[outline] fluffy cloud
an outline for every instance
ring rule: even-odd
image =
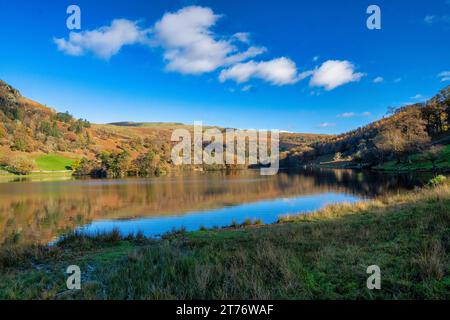
[[[233,80],[238,83],[243,83],[248,81],[252,78],[258,78],[275,85],[282,85],[293,84],[306,77],[306,74],[298,74],[295,63],[291,60],[285,57],[275,59],[261,62],[251,61],[237,64],[220,72],[219,79],[222,83],[228,80]]]
[[[209,7],[189,6],[174,12],[165,13],[154,25],[152,29],[142,29],[137,22],[124,19],[117,19],[112,21],[111,25],[92,30],[80,32],[70,32],[68,40],[55,37],[54,41],[59,50],[69,55],[80,56],[90,52],[103,59],[108,59],[119,52],[123,46],[138,44],[162,48],[167,70],[187,74],[201,74],[221,70],[219,77],[220,82],[232,80],[238,83],[243,83],[255,78],[279,86],[292,84],[311,76],[310,86],[323,87],[327,90],[331,90],[346,83],[359,81],[365,74],[355,72],[355,66],[348,61],[330,60],[312,70],[300,72],[293,61],[285,56],[264,61],[256,61],[254,58],[266,52],[266,47],[250,45],[250,34],[245,32],[239,32],[227,37],[215,34],[212,30],[221,16],[216,14]],[[378,82],[383,78],[377,77],[374,82]],[[313,60],[318,61],[319,57],[315,56]],[[448,75],[442,78],[447,79]]]
[[[373,79],[373,83],[380,83],[384,82],[384,78],[379,76]]]
[[[439,79],[440,77],[441,82],[450,81],[450,71],[445,71],[438,74]]]
[[[90,52],[102,59],[108,59],[119,52],[122,47],[126,45],[130,45],[140,43],[144,43],[149,40],[147,38],[148,30],[143,30],[139,27],[137,22],[124,19],[117,19],[112,21],[111,26],[104,26],[91,31],[77,32],[70,32],[68,40],[61,38],[53,38],[59,50],[69,55],[80,56],[88,52]]]
[[[328,60],[319,67],[314,70],[310,83],[311,86],[324,87],[328,91],[347,83],[359,81],[365,74],[361,73],[355,73],[355,66],[348,61]]]
[[[210,8],[194,6],[190,6],[182,9],[174,13],[167,13],[154,25],[154,35],[156,43],[164,48],[164,59],[168,62],[167,69],[171,71],[176,71],[185,74],[199,74],[213,71],[220,67],[239,62],[252,58],[266,51],[264,47],[251,47],[243,52],[238,52],[236,47],[232,43],[234,39],[218,39],[210,29],[215,25],[220,16],[215,14]],[[248,41],[248,36],[244,33],[239,33],[233,36],[243,42]]]
[[[303,72],[299,72],[294,62],[286,57],[261,62],[249,61],[250,62],[236,64],[229,68],[221,71],[218,79],[222,82],[229,80],[233,80],[238,83],[243,83],[248,81],[252,78],[258,78],[275,85],[282,85],[293,84],[312,75],[310,82],[310,86],[324,87],[327,90],[331,90],[337,87],[345,84],[351,82],[359,81],[365,74],[361,73],[356,73],[354,65],[347,61],[340,61],[330,60],[325,62],[319,67],[313,70]]]

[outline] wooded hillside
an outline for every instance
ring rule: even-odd
[[[130,173],[147,175],[167,171],[171,166],[170,153],[173,144],[170,140],[173,130],[183,128],[192,131],[192,125],[187,125],[180,123],[147,123],[122,122],[104,125],[100,124],[92,124],[86,120],[76,119],[67,112],[59,112],[22,96],[18,90],[0,80],[0,167],[14,173],[24,174],[37,170],[47,170],[48,165],[38,166],[39,160],[46,155],[63,157],[57,160],[61,163],[67,162],[74,162],[72,169],[77,169],[79,174],[109,175],[114,176]],[[324,135],[289,133],[280,133],[280,147],[282,151],[287,151],[294,147],[301,147],[328,137]],[[205,129],[212,126],[204,126]]]
[[[361,167],[371,167],[395,160],[398,164],[410,161],[410,156],[422,152],[427,151],[426,157],[431,159],[439,157],[442,146],[450,143],[450,86],[440,91],[436,96],[426,102],[406,106],[396,109],[390,110],[388,115],[382,119],[365,126],[334,137],[330,137],[320,142],[292,149],[284,163],[290,166],[318,163],[323,162],[343,162]]]

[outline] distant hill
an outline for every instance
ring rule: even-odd
[[[126,127],[146,127],[165,126],[184,126],[186,125],[182,123],[172,122],[135,122],[125,121],[123,122],[119,122],[109,123],[109,125],[119,126]]]
[[[311,144],[315,142],[323,141],[326,139],[334,137],[333,135],[321,134],[296,133],[290,132],[280,132],[280,147],[281,151],[287,151],[293,148]],[[160,129],[165,128],[173,129],[180,128],[185,128],[192,131],[192,125],[188,125],[183,123],[175,122],[140,122],[124,121],[120,122],[109,123],[108,125],[112,126],[138,128],[156,128]],[[224,128],[219,126],[203,125],[203,129],[216,128],[222,131],[229,128]],[[234,127],[229,129],[235,129]]]
[[[131,160],[150,153],[156,154],[161,161],[169,162],[172,143],[170,139],[173,130],[177,128],[192,130],[192,125],[175,122],[117,122],[109,124],[92,124],[86,120],[73,118],[69,112],[60,112],[22,96],[18,90],[0,80],[0,170],[6,167],[7,160],[19,156],[35,160],[47,154],[58,155],[58,163],[66,163],[64,158],[73,160],[83,158],[98,159],[103,152],[116,153],[126,152]],[[307,164],[324,164],[335,166],[373,167],[394,160],[399,163],[411,160],[409,156],[425,151],[433,145],[441,145],[450,143],[450,87],[446,87],[428,102],[406,106],[392,111],[390,115],[368,125],[340,135],[325,135],[281,132],[280,137],[280,149],[282,153],[282,166],[295,166]],[[205,129],[213,126],[204,126]]]
[[[143,122],[119,122],[108,124],[93,124],[83,119],[76,119],[67,112],[60,112],[22,96],[19,91],[0,79],[0,171],[1,166],[5,167],[11,158],[20,156],[34,161],[47,154],[55,154],[59,156],[59,162],[64,162],[64,158],[75,160],[85,157],[89,159],[96,159],[103,152],[117,153],[126,152],[131,159],[135,159],[141,155],[153,152],[166,161],[170,158],[171,143],[170,138],[173,130],[177,128],[185,128],[192,131],[192,126],[181,123]],[[290,133],[280,133],[280,147],[282,151],[287,151],[294,147],[302,147],[330,137],[325,135]],[[46,170],[48,166],[36,169]],[[213,126],[204,126],[205,129]]]

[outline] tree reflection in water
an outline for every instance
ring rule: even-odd
[[[249,170],[229,172],[195,172],[148,179],[95,180],[91,179],[43,182],[20,181],[0,184],[0,242],[43,243],[51,241],[60,234],[97,220],[129,219],[143,217],[179,215],[184,213],[216,209],[236,205],[283,198],[295,198],[314,195],[339,194],[351,195],[362,198],[366,198],[393,192],[399,192],[419,186],[428,178],[413,174],[385,174],[350,170],[306,169],[293,172],[281,172],[275,176],[259,176],[259,170]]]

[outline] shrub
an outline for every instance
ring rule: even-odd
[[[264,224],[262,220],[261,219],[257,219],[254,221],[254,225],[263,225]]]
[[[33,160],[24,157],[18,156],[19,157],[15,157],[4,159],[3,162],[7,171],[8,171],[15,174],[25,175],[29,174],[36,168],[35,163]]]
[[[142,230],[140,230],[136,233],[135,238],[138,241],[146,240],[144,239],[146,238]]]
[[[342,154],[339,152],[337,152],[334,157],[334,161],[341,161],[342,159]]]
[[[182,235],[186,234],[187,230],[186,227],[182,226],[178,229],[174,227],[173,226],[172,231],[166,232],[166,233],[162,235],[162,239],[168,239],[175,238]]]
[[[11,150],[14,151],[18,151],[29,152],[33,151],[32,148],[30,141],[30,140],[26,135],[22,134],[16,134],[13,138],[13,143],[11,146]]]
[[[74,175],[79,176],[94,175],[95,172],[99,170],[99,166],[97,162],[94,160],[90,160],[86,158],[81,158],[83,159],[77,160],[72,166],[73,171],[74,169]]]
[[[428,184],[434,186],[440,185],[444,183],[447,179],[446,177],[442,175],[439,175],[431,179],[430,180]]]

